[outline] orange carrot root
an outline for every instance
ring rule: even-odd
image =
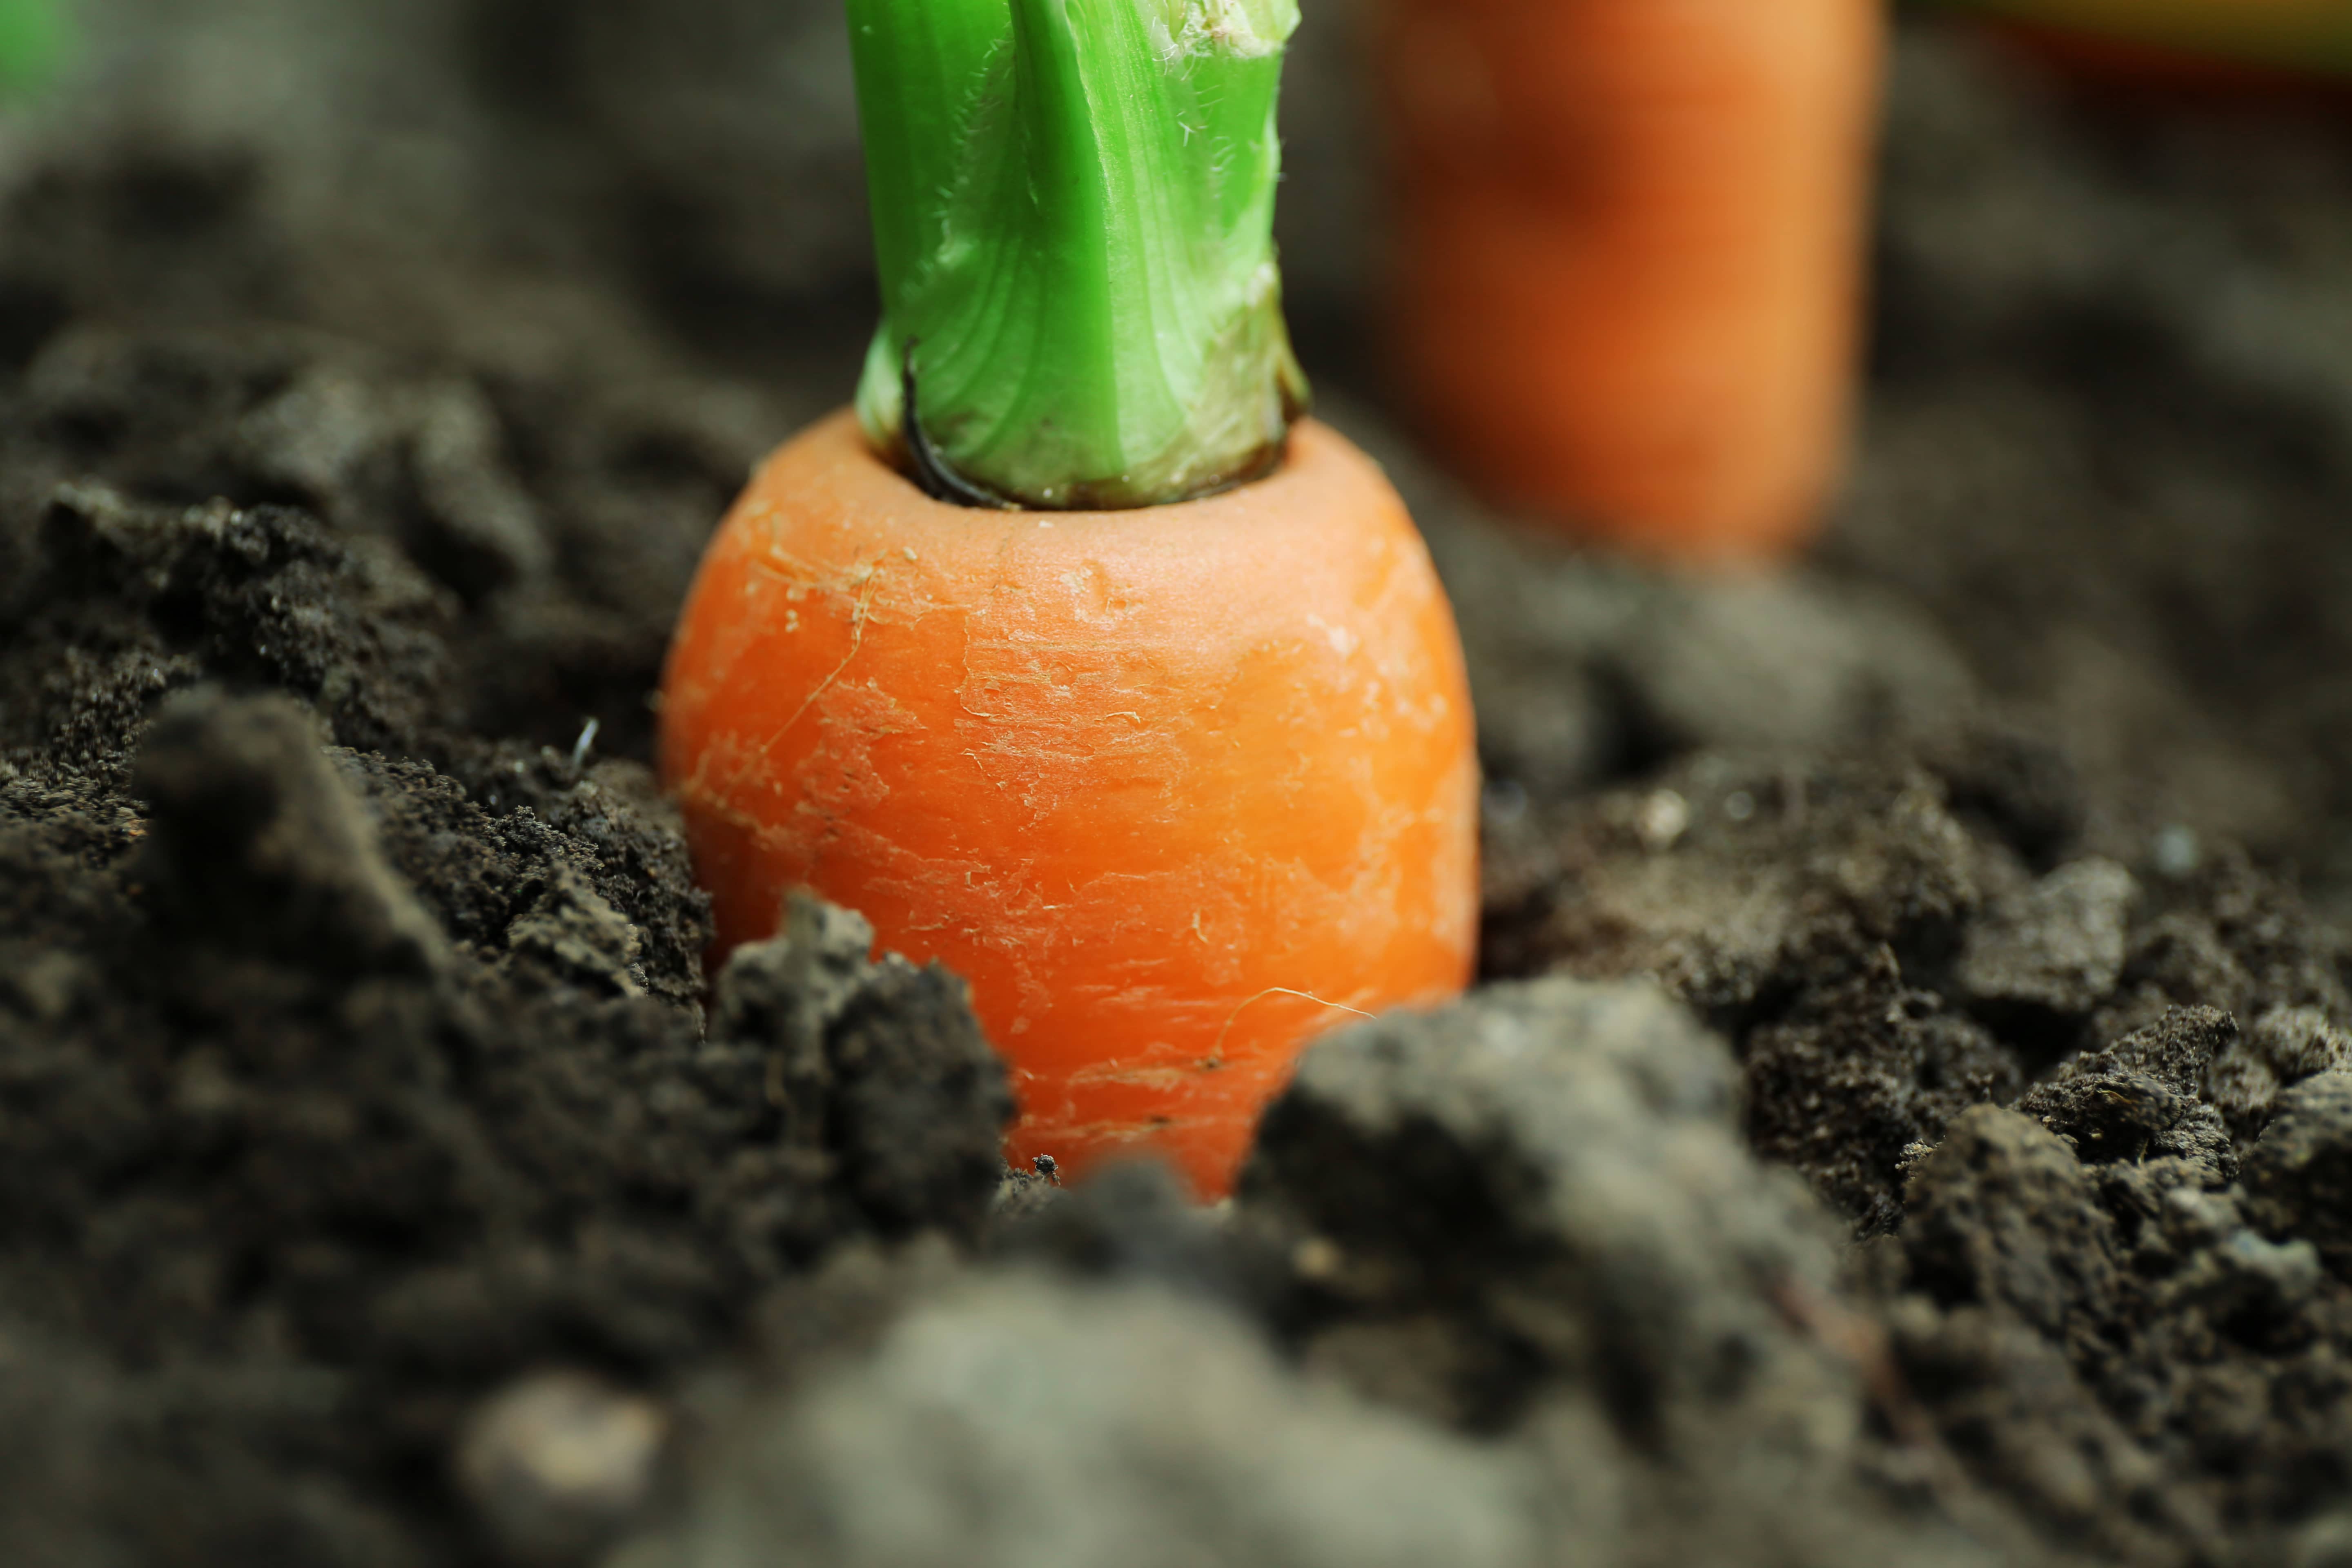
[[[1468,982],[1476,926],[1475,772],[1470,710],[1453,621],[1417,534],[1379,469],[1327,427],[1302,426],[1281,473],[1237,491],[1178,506],[1106,513],[987,512],[933,502],[872,455],[846,415],[814,428],[771,458],[719,532],[689,600],[666,683],[662,748],[726,947],[772,932],[784,895],[803,886],[866,914],[888,947],[950,965],[971,981],[977,1013],[1011,1065],[1024,1111],[1008,1149],[1078,1172],[1128,1149],[1168,1155],[1206,1198],[1226,1192],[1260,1112],[1307,1038],[1366,1012],[1444,1001]]]
[[[1858,327],[1864,209],[1883,49],[1880,0],[1393,0],[1381,46],[1394,136],[1401,235],[1396,339],[1406,396],[1433,438],[1471,479],[1500,502],[1557,516],[1593,536],[1656,555],[1697,559],[1774,555],[1797,548],[1813,532],[1846,448]]]

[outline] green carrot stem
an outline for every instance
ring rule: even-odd
[[[64,22],[52,0],[0,0],[0,97],[40,88],[49,80],[62,61],[66,45]]]
[[[1284,47],[1298,22],[1297,0],[848,0],[885,314],[860,384],[859,414],[877,446],[919,470],[932,470],[943,494],[1044,509],[1139,507],[1186,500],[1255,478],[1275,465],[1307,396],[1283,319],[1271,227],[1280,158],[1275,119]]]

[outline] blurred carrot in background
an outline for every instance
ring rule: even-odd
[[[1879,0],[1390,0],[1379,47],[1391,124],[1401,230],[1397,329],[1405,396],[1439,447],[1495,500],[1557,516],[1590,535],[1654,555],[1695,560],[1768,556],[1797,549],[1813,531],[1840,467],[1852,405],[1866,200],[1885,26]]]

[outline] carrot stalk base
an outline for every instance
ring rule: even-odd
[[[1196,498],[1270,471],[1307,398],[1284,321],[1271,227],[1280,158],[1275,119],[1284,47],[1299,18],[1293,0],[849,0],[885,313],[859,389],[858,412],[877,447],[908,467],[924,450],[984,503],[1073,510],[1139,507]]]

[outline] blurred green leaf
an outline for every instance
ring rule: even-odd
[[[56,0],[0,0],[0,96],[18,95],[40,88],[52,79],[62,62],[68,42],[66,25]]]

